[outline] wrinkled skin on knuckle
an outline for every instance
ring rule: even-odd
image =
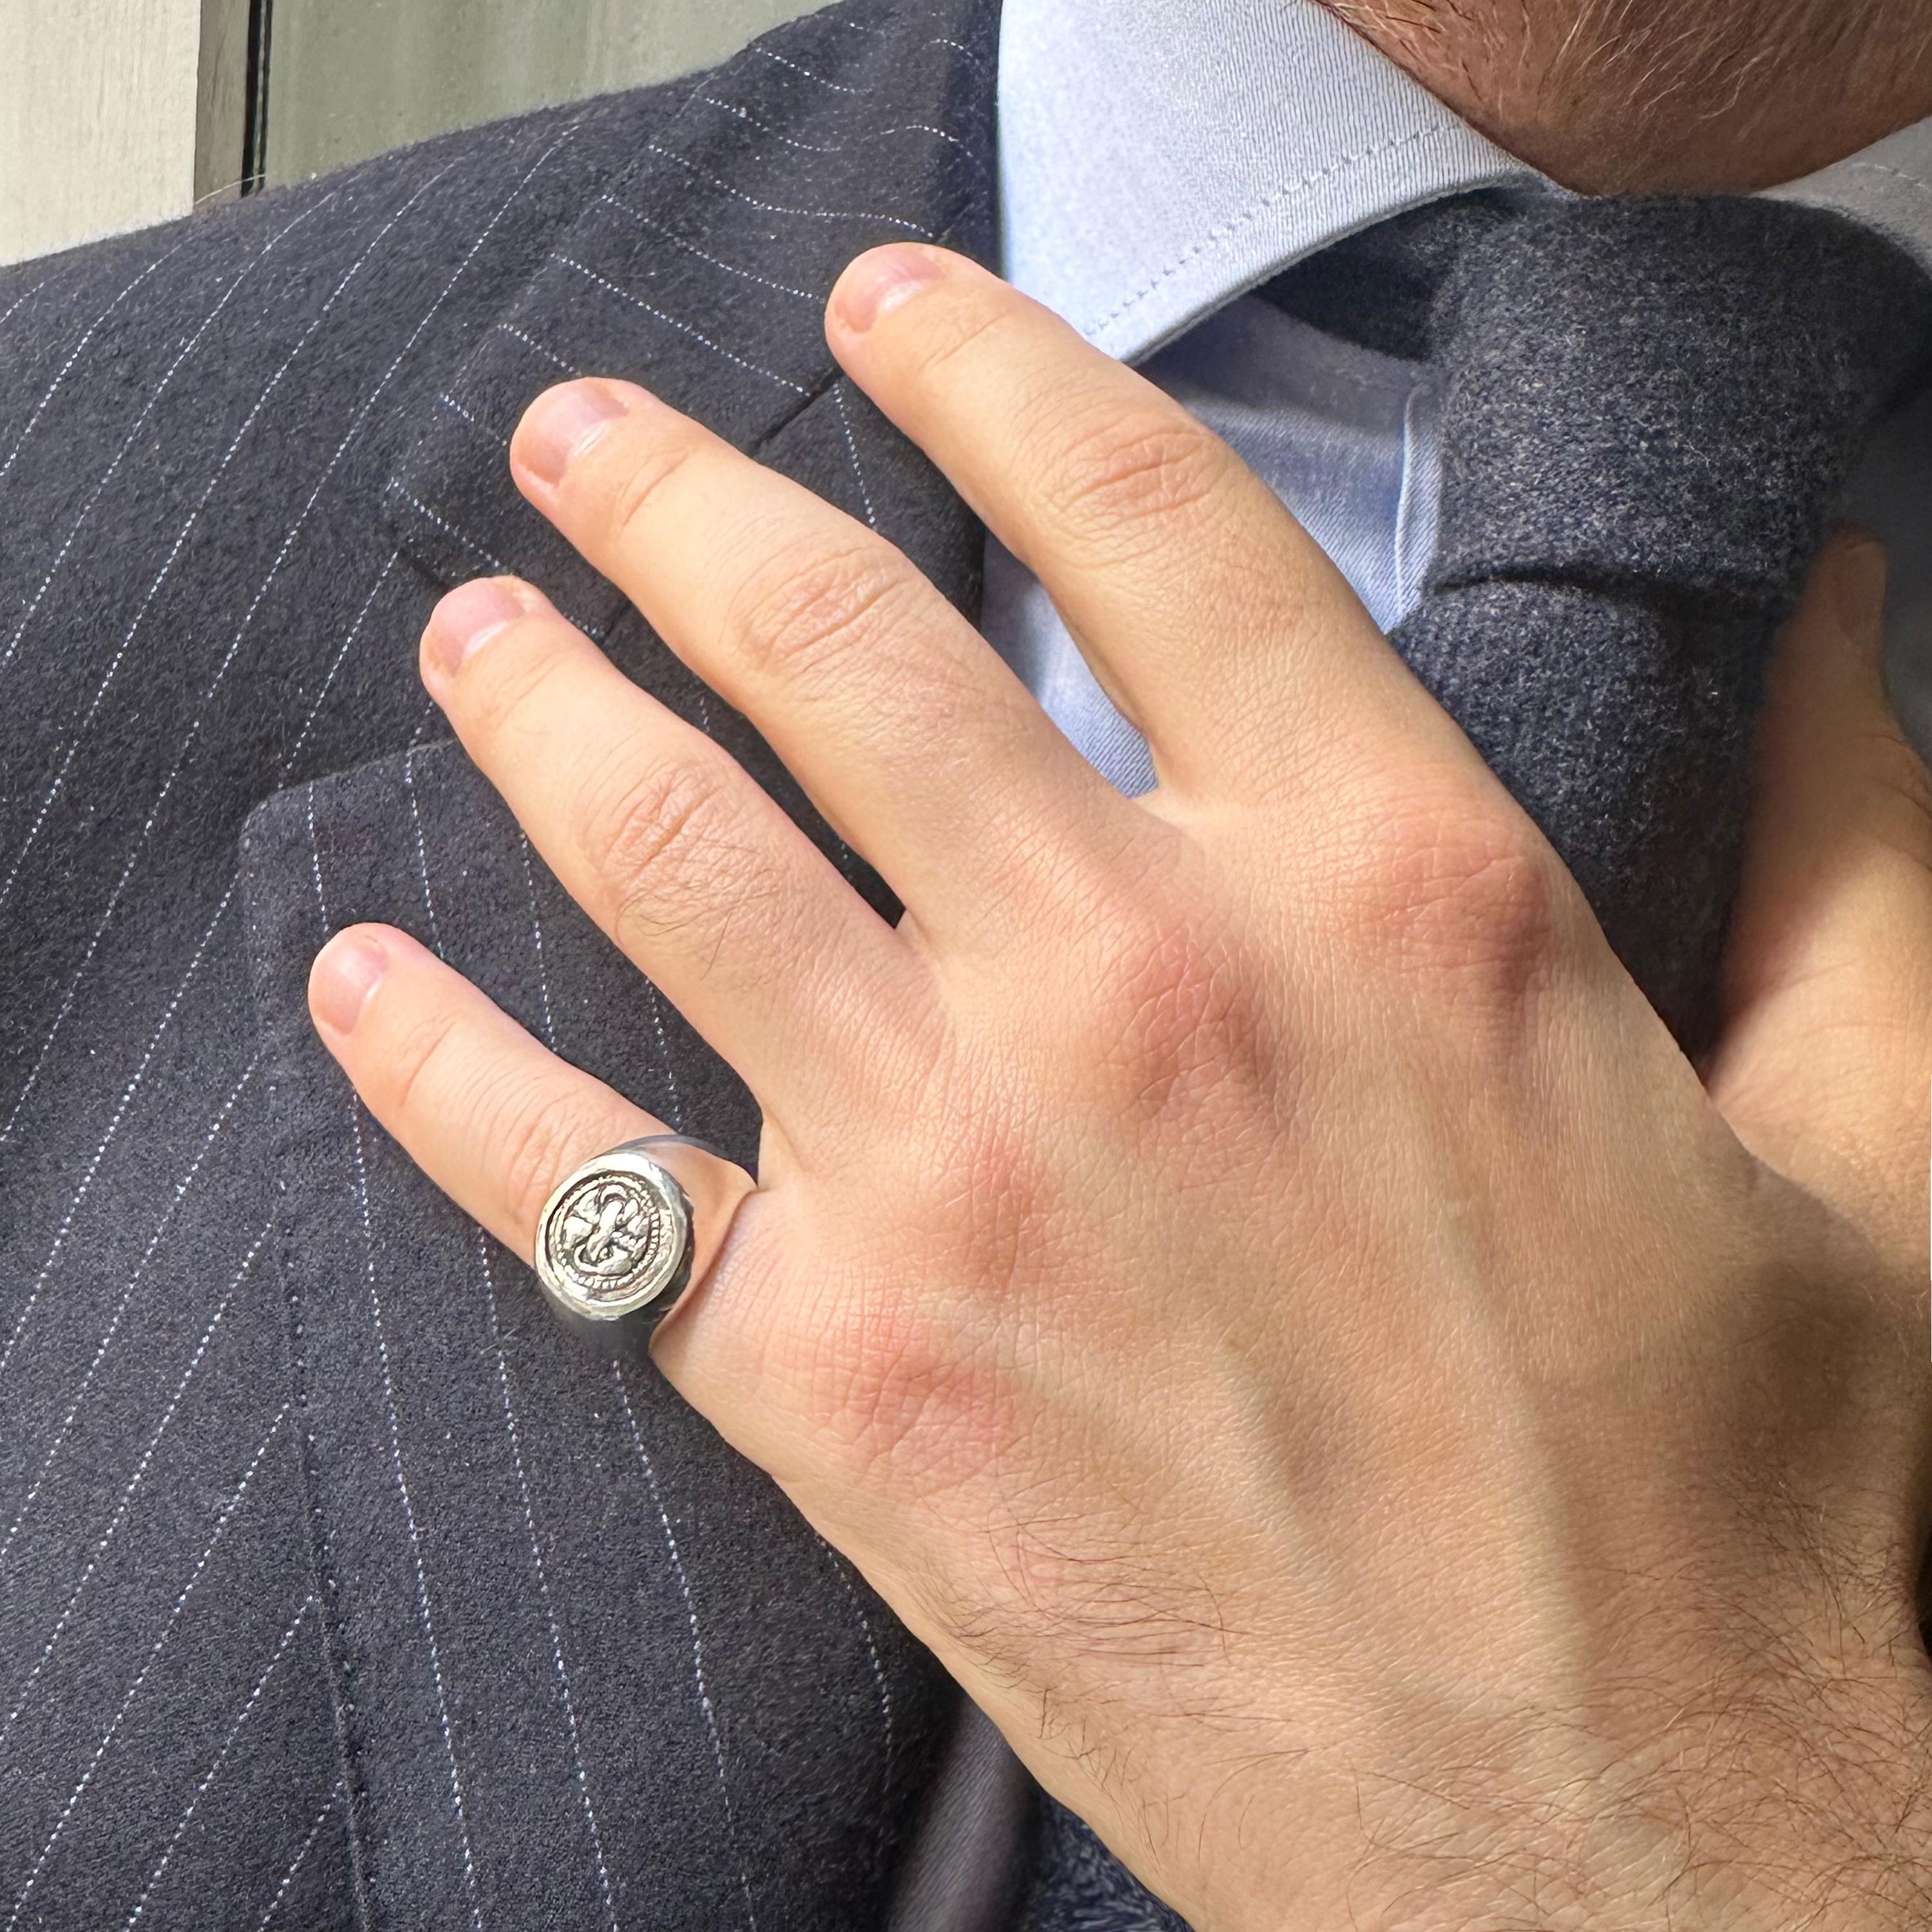
[[[937,1068],[920,1090],[918,1124],[884,1156],[890,1178],[874,1174],[866,1195],[894,1202],[892,1214],[855,1255],[849,1230],[841,1244],[851,1257],[838,1277],[819,1283],[797,1330],[800,1372],[844,1465],[860,1486],[925,1498],[982,1478],[1011,1455],[1027,1456],[1015,1432],[1025,1376],[1022,1361],[1040,1308],[1037,1282],[1054,1270],[1063,1196],[1042,1122],[990,1056],[974,1065],[961,1054]]]
[[[648,938],[728,914],[768,890],[765,872],[731,794],[729,775],[700,761],[672,758],[650,766],[626,782],[602,790],[586,815],[582,838],[604,885],[607,926],[617,938]]]
[[[1178,1129],[1190,1134],[1199,1115],[1212,1109],[1229,1129],[1252,1111],[1273,1116],[1281,1082],[1294,1061],[1274,1012],[1268,977],[1255,959],[1235,919],[1203,882],[1156,862],[1143,871],[1129,891],[1118,883],[1099,886],[1082,908],[1076,952],[1081,968],[1063,1024],[1076,1089],[1131,1137]]]
[[[485,1096],[484,1138],[496,1150],[492,1169],[500,1178],[502,1199],[514,1225],[530,1241],[544,1207],[563,1176],[597,1147],[594,1119],[586,1113],[581,1094],[568,1085],[544,1084]]]
[[[499,744],[507,752],[546,743],[544,728],[532,721],[538,707],[531,704],[545,684],[566,666],[570,644],[544,626],[526,618],[513,623],[466,668],[462,678],[462,703],[465,734],[471,741]]]
[[[665,488],[684,473],[698,452],[699,445],[687,438],[647,442],[634,437],[629,440],[626,466],[616,476],[586,478],[584,488],[592,494],[589,506],[600,512],[605,541],[612,555],[633,552],[652,541],[647,524]]]
[[[816,1456],[821,1478],[829,1468],[845,1491],[933,1510],[956,1492],[976,1490],[1004,1466],[1014,1447],[1018,1405],[1014,1378],[1004,1364],[1005,1314],[939,1288],[937,1270],[919,1265],[923,1245],[892,1263],[884,1258],[839,1282],[815,1283],[808,1323],[791,1320],[786,1374],[806,1390],[818,1432]]]
[[[1219,440],[1177,409],[1151,401],[1127,408],[1089,409],[1078,419],[1052,427],[1053,446],[1040,454],[1041,504],[1058,528],[1073,535],[1090,556],[1117,562],[1131,560],[1174,541],[1173,524],[1209,502],[1226,484],[1232,458]]]
[[[1429,1006],[1504,1022],[1522,1016],[1552,982],[1557,965],[1576,944],[1581,898],[1556,856],[1527,820],[1504,804],[1472,795],[1471,787],[1424,782],[1365,805],[1336,866],[1327,910],[1346,959],[1410,983]]]
[[[731,598],[723,628],[728,654],[758,683],[811,689],[863,674],[868,658],[908,607],[914,587],[910,570],[871,542],[851,536],[830,543],[823,537],[780,547],[751,568]]]
[[[951,1252],[957,1254],[980,1296],[1001,1308],[1016,1308],[1054,1252],[1059,1222],[1067,1204],[1065,1180],[1052,1164],[1053,1098],[1038,1086],[1014,1080],[994,1064],[957,1072],[944,1114],[946,1128],[932,1160],[926,1186],[930,1222]]]
[[[446,1058],[457,1034],[458,1017],[453,1009],[434,1008],[414,1016],[388,1043],[388,1051],[370,1071],[387,1087],[387,1112],[406,1120],[422,1112],[425,1084],[437,1084],[446,1069]]]

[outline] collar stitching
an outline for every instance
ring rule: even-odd
[[[1285,199],[1356,166],[1400,150],[1463,133],[1460,127],[1439,124],[1386,138],[1367,148],[1346,154],[1317,170],[1275,188],[1238,216],[1231,218],[1201,238],[1106,316],[1082,328],[1089,337],[1102,333],[1202,254],[1218,247],[1237,231],[1251,224]]]

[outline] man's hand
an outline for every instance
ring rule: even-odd
[[[1150,741],[1160,789],[1129,802],[1088,769],[983,643],[891,546],[627,385],[578,382],[539,400],[514,446],[519,485],[706,680],[746,713],[908,909],[889,928],[717,746],[628,683],[528,586],[492,581],[452,592],[424,639],[428,686],[564,884],[749,1082],[767,1121],[758,1177],[682,1152],[702,1232],[697,1286],[659,1335],[665,1372],[863,1571],[995,1719],[1040,1778],[1202,1928],[1611,1928],[1905,1924],[1932,1903],[1932,1683],[1912,1613],[1932,1462],[1924,1312],[1932,846],[1925,778],[1886,715],[1876,664],[1880,566],[1868,546],[1833,550],[1778,670],[1727,1042],[1701,1082],[1622,970],[1556,856],[1269,492],[1178,406],[986,274],[937,250],[894,247],[860,259],[835,293],[827,328],[841,362],[1045,582],[1104,685]],[[321,1031],[375,1114],[456,1200],[524,1256],[548,1192],[579,1160],[658,1124],[543,1049],[410,939],[358,928],[320,956],[311,992]]]

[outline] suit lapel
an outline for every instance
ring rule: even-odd
[[[843,266],[863,249],[892,240],[931,239],[990,262],[994,247],[992,74],[996,0],[862,0],[782,27],[692,87],[682,106],[615,184],[597,198],[410,429],[415,439],[390,479],[386,508],[409,552],[441,582],[501,569],[531,576],[589,630],[605,632],[622,602],[506,484],[506,442],[535,394],[574,373],[634,379],[746,451],[763,452],[796,419],[816,412],[841,448],[833,499],[896,536],[905,527],[950,594],[969,592],[974,544],[963,522],[929,529],[942,485],[840,382],[822,334],[823,303]]]
[[[323,934],[355,919],[388,920],[416,932],[558,1050],[681,1125],[751,1159],[759,1124],[744,1089],[566,900],[458,748],[445,744],[398,756],[270,800],[252,818],[243,849],[250,951],[272,1081],[296,1398],[364,1915],[371,1927],[497,1928],[547,1923],[813,1928],[877,1924],[955,1700],[935,1666],[776,1492],[648,1372],[622,1383],[546,1320],[527,1274],[440,1197],[359,1108],[306,1022],[303,980]],[[748,726],[701,690],[611,589],[565,549],[509,484],[502,446],[528,400],[568,369],[629,376],[898,541],[962,608],[976,602],[980,532],[943,480],[835,371],[820,330],[822,297],[853,253],[892,236],[929,235],[985,257],[991,250],[994,0],[868,1],[794,24],[692,86],[618,184],[584,213],[515,300],[404,424],[382,508],[403,549],[436,582],[511,569],[545,585],[644,684],[719,739],[827,848],[838,844]]]

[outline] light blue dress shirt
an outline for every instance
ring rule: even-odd
[[[1436,389],[1430,370],[1324,336],[1249,292],[1297,261],[1365,227],[1444,196],[1493,187],[1532,196],[1565,192],[1472,128],[1312,0],[1004,0],[998,78],[1002,259],[1007,278],[1067,318],[1090,342],[1142,370],[1232,443],[1328,551],[1385,630],[1416,602],[1435,549],[1441,474]],[[1894,569],[1890,662],[1895,699],[1922,751],[1932,750],[1932,398],[1888,427],[1846,507],[1892,545]],[[1117,785],[1136,794],[1154,782],[1144,746],[1101,693],[1036,580],[989,539],[984,628],[1071,739]],[[1888,235],[1932,269],[1932,120],[1774,194],[1841,212]]]

